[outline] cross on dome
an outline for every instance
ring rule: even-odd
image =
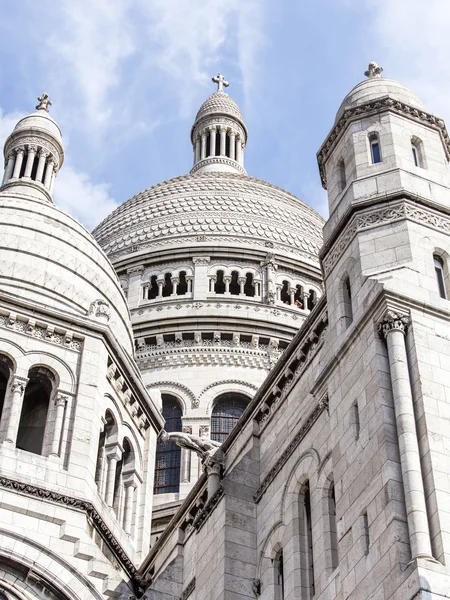
[[[381,74],[383,70],[383,67],[379,66],[376,62],[372,61],[371,61],[368,66],[368,70],[364,73],[366,77],[371,78],[377,77],[381,77]]]
[[[53,104],[52,103],[47,92],[44,92],[38,99],[39,103],[36,107],[37,110],[44,110],[48,112],[48,107]]]
[[[225,81],[225,79],[223,75],[219,73],[217,76],[212,77],[212,81],[218,85],[218,90],[216,91],[223,91],[223,87],[227,87],[229,86],[229,82]]]

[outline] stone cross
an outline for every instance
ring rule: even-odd
[[[364,73],[366,77],[371,78],[377,77],[381,77],[381,74],[383,70],[383,68],[384,67],[378,66],[377,62],[371,61],[368,66],[368,70]]]
[[[219,73],[217,76],[212,77],[212,81],[218,85],[218,90],[216,91],[223,91],[223,87],[227,87],[229,86],[229,82],[225,81],[225,79],[223,75]]]
[[[48,93],[44,92],[38,99],[39,103],[36,107],[36,109],[40,110],[44,110],[48,112],[48,108],[51,104],[52,106],[52,102],[49,98],[49,97]]]

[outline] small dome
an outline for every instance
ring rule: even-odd
[[[214,93],[204,101],[196,116],[195,123],[197,123],[203,117],[215,114],[224,114],[229,115],[239,120],[243,125],[244,121],[243,116],[237,104],[229,95],[224,92],[219,90]]]
[[[354,87],[344,99],[340,106],[336,116],[335,123],[339,120],[345,111],[366,103],[382,98],[388,97],[422,110],[426,110],[423,104],[418,98],[410,89],[397,81],[388,78],[377,76],[379,77],[371,77],[363,81]]]
[[[52,117],[44,110],[35,110],[37,111],[25,117],[18,122],[14,129],[14,132],[19,132],[23,130],[29,131],[34,129],[49,134],[62,144],[62,137],[60,128]]]

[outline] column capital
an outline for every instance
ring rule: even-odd
[[[142,483],[142,479],[137,472],[133,469],[133,470],[126,472],[123,473],[122,476],[124,487],[128,487],[130,486],[134,488],[136,488],[141,481]]]
[[[55,405],[58,406],[66,406],[68,400],[68,396],[58,392],[55,398]]]
[[[384,317],[379,323],[377,328],[379,333],[386,339],[388,334],[393,331],[399,331],[405,335],[406,335],[408,327],[411,321],[410,317],[407,315],[402,315],[398,313],[391,311],[387,311]]]
[[[223,276],[223,281],[226,283],[231,283],[232,279],[232,277],[227,275]]]
[[[43,157],[47,158],[49,155],[50,154],[49,151],[43,148],[42,147],[39,151],[38,155],[39,157]]]
[[[238,281],[239,285],[241,283],[245,283],[247,279],[246,277],[238,277]]]
[[[23,155],[25,153],[25,149],[23,148],[17,148],[16,150],[15,148],[16,155]]]
[[[28,379],[24,379],[16,377],[14,377],[14,378],[11,385],[11,389],[12,393],[20,393],[22,396],[24,392],[28,381]]]
[[[34,152],[35,154],[38,150],[38,148],[37,146],[33,144],[29,144],[28,147],[28,151],[30,152]]]

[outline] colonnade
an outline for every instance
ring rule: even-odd
[[[21,147],[15,148],[9,152],[6,159],[6,163],[2,185],[6,183],[11,179],[26,178],[42,183],[51,194],[57,170],[57,164],[51,153],[47,150],[32,144],[28,144]]]
[[[194,144],[194,165],[207,158],[218,156],[230,158],[243,166],[244,162],[244,151],[245,143],[241,134],[225,126],[219,125],[211,125],[201,132],[197,134]]]

